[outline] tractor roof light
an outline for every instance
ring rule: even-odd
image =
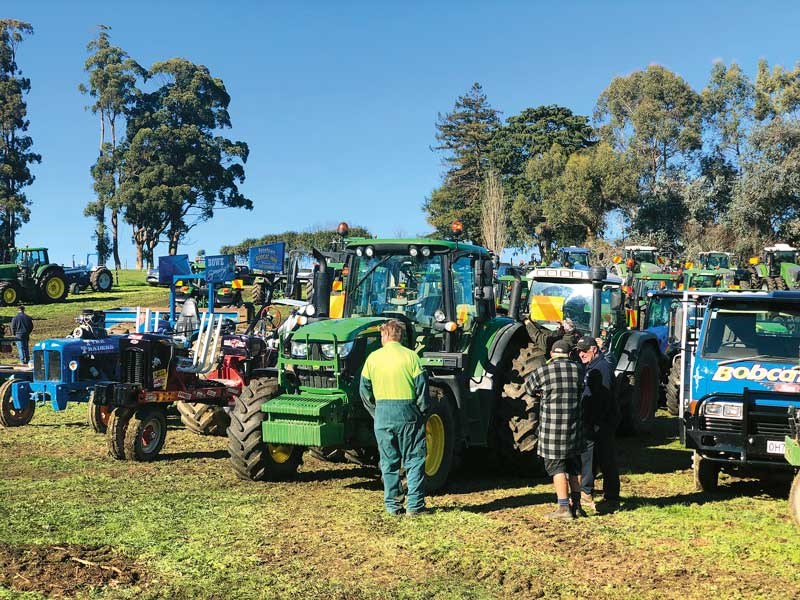
[[[622,257],[619,255],[615,255],[614,257],[613,255],[612,261],[613,263],[618,264],[622,262]]]
[[[421,250],[422,255],[426,258],[430,257],[431,253],[431,248],[427,246],[423,246]]]
[[[304,313],[305,315],[310,317],[314,315],[316,312],[316,310],[313,304],[307,304],[305,308]]]
[[[451,233],[455,236],[460,236],[463,232],[463,223],[459,220],[454,220],[450,226]]]
[[[445,323],[443,329],[444,327],[444,330],[451,333],[456,331],[458,327],[457,323],[452,321],[448,321],[450,322]]]
[[[629,268],[633,268],[635,264],[635,260],[632,258],[628,258],[626,261],[626,266]]]
[[[337,229],[337,234],[341,236],[341,237],[345,237],[348,236],[349,232],[349,225],[345,222],[343,221],[338,224]]]
[[[419,254],[419,251],[416,246],[412,245],[410,246],[409,247],[409,252],[410,256],[415,257]]]
[[[375,250],[373,246],[367,246],[364,251],[367,257],[373,258],[374,254],[375,254]]]
[[[356,255],[360,257],[364,255],[363,249],[362,247],[358,247],[356,250]]]

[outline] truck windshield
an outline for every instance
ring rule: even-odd
[[[413,322],[429,325],[433,323],[435,311],[442,309],[442,256],[433,255],[427,258],[399,254],[397,255],[376,255],[372,257],[358,257],[356,267],[356,286],[351,293],[351,317],[382,315],[386,313],[401,313]]]
[[[703,356],[707,358],[720,359],[746,359],[750,357],[770,358],[775,361],[797,363],[800,346],[800,306],[783,303],[739,303],[712,307],[707,314],[708,321],[703,346]]]
[[[577,329],[583,333],[589,333],[591,325],[592,299],[592,283],[569,283],[557,281],[533,281],[529,295],[530,301],[530,319],[539,322],[548,327],[555,329],[560,321],[571,319]],[[614,322],[611,305],[613,296],[620,297],[621,292],[618,286],[608,285],[603,288],[601,298],[602,302],[601,321],[610,324]]]

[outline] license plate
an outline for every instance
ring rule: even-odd
[[[767,441],[767,453],[774,454],[779,454],[783,455],[785,451],[785,442],[781,441]]]

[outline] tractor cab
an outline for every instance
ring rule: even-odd
[[[48,249],[44,248],[21,248],[15,250],[14,261],[22,270],[29,274],[39,266],[49,264]]]
[[[731,260],[730,262],[731,253],[723,252],[710,251],[708,252],[700,252],[698,255],[698,260],[700,268],[704,270],[724,270],[731,269]]]
[[[548,266],[557,268],[560,267],[584,270],[588,270],[590,266],[590,251],[588,248],[574,247],[562,247],[558,249],[557,259]]]

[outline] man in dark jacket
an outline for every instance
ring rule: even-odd
[[[585,384],[582,399],[585,433],[587,444],[582,456],[581,492],[583,503],[593,506],[594,480],[594,468],[596,464],[603,475],[604,482],[603,490],[607,508],[613,509],[619,502],[620,481],[616,458],[614,435],[619,422],[619,411],[613,392],[613,369],[603,353],[599,349],[596,339],[588,335],[580,338],[577,343],[578,355],[585,368]]]
[[[580,472],[580,457],[583,447],[583,427],[581,413],[582,372],[580,366],[569,359],[570,346],[565,340],[558,340],[552,345],[550,361],[533,372],[526,381],[528,393],[541,398],[538,454],[543,458],[546,471],[553,478],[558,504],[557,508],[544,516],[560,519],[570,519],[581,513],[579,476]],[[570,508],[570,490],[573,504]]]
[[[17,339],[17,345],[19,358],[19,362],[27,365],[30,359],[29,350],[29,340],[30,334],[33,330],[33,321],[25,312],[25,306],[19,305],[18,312],[12,320],[11,325],[11,332]]]

